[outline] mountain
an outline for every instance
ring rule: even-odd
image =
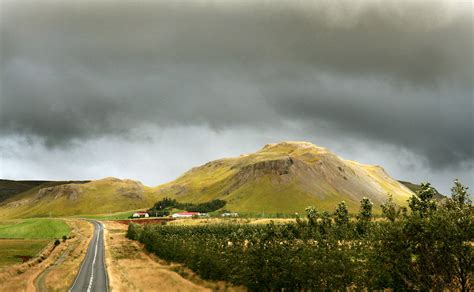
[[[57,182],[46,181],[42,182],[35,181],[26,183],[21,181],[10,181],[2,180],[0,186],[0,193],[9,194],[3,202],[0,202],[0,218],[40,217],[49,216],[69,216],[91,214],[102,214],[146,208],[152,205],[158,198],[155,192],[138,181],[128,180],[122,180],[115,178],[106,178],[101,180],[85,181]]]
[[[405,205],[412,191],[401,183],[393,179],[379,166],[364,165],[356,162],[342,159],[328,150],[306,142],[283,142],[276,144],[269,144],[257,152],[233,158],[220,159],[192,169],[173,181],[154,188],[148,187],[137,181],[112,178],[88,181],[16,181],[0,180],[0,218],[38,217],[43,216],[65,216],[103,214],[149,208],[157,201],[165,197],[170,197],[182,202],[199,203],[220,199],[227,201],[226,209],[239,212],[278,213],[286,213],[303,212],[307,206],[314,205],[320,210],[332,211],[340,201],[345,200],[351,212],[357,212],[360,200],[365,196],[373,200],[375,210],[379,211],[379,205],[387,199],[387,193],[391,193],[398,204]]]
[[[174,181],[154,188],[159,197],[171,197],[179,201],[196,203],[208,201],[214,199],[222,199],[228,202],[226,209],[241,212],[251,212],[284,213],[303,212],[308,205],[314,205],[320,210],[333,211],[339,201],[345,200],[351,212],[357,212],[360,200],[364,197],[370,198],[374,204],[374,208],[378,210],[380,204],[386,200],[388,192],[392,194],[396,202],[402,205],[406,205],[406,201],[413,193],[410,189],[390,177],[382,167],[362,164],[340,158],[326,149],[307,142],[283,142],[276,144],[269,144],[257,152],[234,158],[220,159],[192,169]]]

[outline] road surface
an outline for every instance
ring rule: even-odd
[[[104,246],[103,225],[99,222],[91,220],[94,225],[94,236],[91,241],[88,248],[87,253],[78,274],[77,274],[73,284],[69,291],[76,292],[82,292],[86,291],[88,292],[95,291],[99,292],[108,291],[108,281],[104,258]]]

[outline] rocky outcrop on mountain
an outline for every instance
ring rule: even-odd
[[[68,184],[64,185],[60,185],[52,187],[42,188],[39,190],[34,200],[38,201],[46,197],[52,199],[59,199],[60,197],[64,197],[71,201],[76,201],[79,197],[82,191],[80,185],[74,184]]]

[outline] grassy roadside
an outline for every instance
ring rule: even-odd
[[[169,264],[159,259],[155,256],[145,251],[144,246],[125,237],[127,225],[112,221],[104,221],[105,229],[105,244],[106,260],[109,276],[111,291],[221,291],[245,291],[245,288],[229,286],[228,283],[207,281],[203,280],[197,276],[190,270],[178,264]]]

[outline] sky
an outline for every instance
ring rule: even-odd
[[[392,177],[417,183],[428,181],[446,195],[456,177],[472,188],[474,183],[473,4],[469,1],[376,1],[331,1],[327,0],[271,1],[127,1],[123,0],[65,1],[0,0],[0,177],[11,179],[95,179],[111,176],[141,180],[145,185],[155,186],[172,180],[190,168],[211,160],[253,152],[267,144],[288,140],[308,141],[327,148],[342,157],[363,163],[381,165]]]

